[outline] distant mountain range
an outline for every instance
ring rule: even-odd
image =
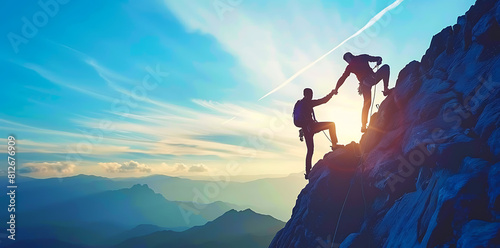
[[[243,210],[244,208],[238,205],[228,203],[220,201],[216,201],[208,204],[198,204],[191,202],[174,202],[180,207],[179,211],[184,211],[184,215],[186,212],[202,216],[205,220],[210,221],[216,219],[224,213],[232,209],[237,210]]]
[[[23,194],[18,194],[19,210],[24,212],[54,205],[105,191],[129,188],[137,184],[146,184],[154,191],[161,194],[170,201],[183,202],[179,204],[187,211],[200,214],[207,220],[211,220],[230,209],[250,208],[262,213],[269,214],[281,220],[287,220],[291,214],[292,207],[295,203],[297,195],[306,183],[302,176],[298,174],[293,174],[287,177],[263,179],[247,182],[233,182],[228,178],[221,177],[221,181],[203,181],[158,175],[139,178],[109,178],[85,175],[80,175],[62,178],[37,179],[26,177],[19,177],[18,182],[23,188],[18,190]],[[204,212],[206,205],[215,202],[226,204],[230,207],[223,207],[215,215],[210,211]],[[7,200],[7,196],[0,196],[2,202]],[[213,204],[210,209],[218,209]]]
[[[4,247],[11,248],[40,247],[61,248],[82,248],[86,247],[99,248],[103,247],[126,248],[132,248],[143,247],[152,248],[156,247],[183,248],[195,247],[212,248],[262,248],[267,247],[278,230],[284,227],[285,223],[267,215],[258,214],[248,209],[243,211],[230,210],[218,218],[201,226],[197,226],[184,231],[179,232],[163,229],[153,225],[142,225],[115,236],[106,241],[96,242],[92,245],[75,244],[71,242],[59,240],[55,238],[40,237],[36,237],[26,240],[16,241]],[[113,243],[119,243],[114,246]]]
[[[22,214],[23,218],[19,220],[19,232],[30,239],[39,238],[51,238],[62,241],[88,245],[106,244],[125,240],[125,239],[161,230],[172,230],[181,231],[197,225],[201,225],[222,215],[233,207],[239,208],[238,206],[217,202],[197,207],[203,210],[196,212],[189,212],[189,209],[194,207],[192,203],[175,202],[166,200],[162,195],[156,193],[146,185],[137,184],[130,188],[106,191],[89,195],[29,211]]]
[[[288,197],[303,180],[298,181],[295,175],[284,178],[265,179],[242,183],[218,181],[199,181],[158,175],[141,178],[127,178],[111,179],[97,176],[79,175],[74,177],[60,178],[38,179],[20,176],[18,180],[19,187],[16,202],[16,213],[20,216],[17,221],[17,237],[16,244],[24,244],[18,247],[32,247],[30,241],[42,240],[52,247],[109,247],[136,237],[140,237],[161,231],[172,233],[185,233],[180,236],[185,238],[194,230],[188,229],[194,226],[202,226],[208,222],[213,227],[213,222],[227,212],[231,213],[250,207],[261,213],[277,212],[283,216],[288,215],[295,199],[288,199],[290,205],[285,207],[280,201]],[[251,237],[256,243],[269,242],[279,228],[275,230],[271,228],[260,236],[257,231],[251,230],[250,236],[232,235],[237,240]],[[0,195],[0,204],[7,205],[8,197]],[[242,201],[242,205],[229,203]],[[259,222],[251,222],[250,227]],[[259,214],[256,220],[262,219]],[[244,218],[243,223],[250,221]],[[260,210],[267,208],[267,212]],[[206,190],[218,190],[210,192]]]
[[[185,219],[181,213],[179,205],[175,202],[166,200],[162,195],[156,193],[145,184],[141,185],[137,184],[130,188],[106,191],[86,196],[65,202],[52,205],[22,215],[29,220],[30,224],[39,224],[62,225],[69,223],[84,223],[88,224],[97,223],[111,223],[126,228],[132,228],[142,224],[150,224],[159,226],[172,228],[205,224],[206,220],[198,215],[190,216],[190,220]]]
[[[218,218],[202,226],[197,226],[182,232],[166,231],[155,232],[149,235],[133,238],[126,241],[116,246],[116,248],[156,247],[183,248],[193,247],[214,248],[232,248],[236,247],[241,248],[252,248],[267,247],[277,231],[284,227],[284,222],[278,220],[270,216],[258,214],[249,209],[239,212],[234,210],[230,210]]]
[[[220,201],[250,208],[262,213],[269,214],[281,220],[288,220],[291,215],[292,207],[297,199],[297,195],[303,189],[306,184],[302,174],[292,174],[285,177],[260,179],[247,182],[233,182],[230,177],[219,177],[220,181],[213,181],[193,180],[162,175],[155,175],[139,178],[111,179],[121,183],[128,182],[134,184],[139,183],[147,185],[170,200],[203,203],[208,203],[216,201]]]

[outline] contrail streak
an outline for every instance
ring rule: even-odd
[[[259,101],[272,94],[282,88],[288,84],[307,70],[313,66],[318,62],[323,59],[331,53],[353,38],[357,36],[377,22],[377,21],[389,11],[395,8],[401,4],[405,0],[396,0],[395,2],[385,8],[372,18],[368,22],[365,26],[352,35],[332,49],[308,65],[304,67],[297,72],[280,85],[259,99]]]

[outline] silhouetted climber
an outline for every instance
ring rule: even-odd
[[[331,92],[326,96],[320,99],[313,100],[313,91],[309,88],[305,88],[303,92],[304,97],[295,104],[293,114],[294,123],[297,127],[301,127],[299,134],[301,141],[305,138],[307,149],[306,162],[306,169],[305,178],[307,179],[313,163],[311,162],[314,150],[313,136],[317,133],[329,129],[330,139],[332,143],[332,150],[336,148],[338,142],[334,122],[319,122],[316,120],[313,108],[317,106],[328,102],[332,98],[334,91]]]
[[[362,123],[361,132],[366,132],[366,128],[371,101],[371,87],[375,85],[383,79],[384,85],[384,89],[383,93],[385,97],[393,90],[388,88],[390,73],[390,67],[386,64],[380,67],[377,72],[373,72],[372,68],[370,67],[369,62],[377,62],[378,67],[382,62],[382,57],[376,57],[365,54],[355,56],[349,52],[346,52],[343,57],[345,61],[349,64],[346,68],[343,74],[339,79],[333,92],[336,95],[339,89],[351,73],[354,73],[357,77],[360,83],[359,90],[360,95],[362,94],[364,99],[364,103],[362,111]]]

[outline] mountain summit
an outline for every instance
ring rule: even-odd
[[[202,226],[197,226],[182,232],[166,231],[156,232],[152,234],[140,237],[132,238],[116,246],[117,248],[140,247],[167,247],[171,248],[198,247],[214,248],[235,247],[247,248],[266,247],[272,239],[273,235],[284,226],[284,223],[268,215],[261,215],[249,209],[241,211],[230,210],[218,218]]]
[[[299,195],[290,220],[275,237],[270,247],[343,247],[500,247],[500,52],[500,1],[478,0],[465,15],[458,18],[457,24],[446,28],[433,37],[429,48],[420,61],[412,61],[400,72],[393,93],[386,98],[372,118],[367,132],[358,144],[354,143],[329,153],[313,167],[309,183]]]

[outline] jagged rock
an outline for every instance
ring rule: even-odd
[[[491,167],[488,177],[488,182],[489,188],[488,192],[489,198],[489,208],[491,211],[492,216],[493,216],[495,221],[500,221],[500,163],[498,163]]]
[[[422,82],[420,75],[418,70],[421,62],[416,61],[412,61],[401,70],[399,74],[396,82],[396,86],[395,91],[397,92],[395,95],[395,100],[400,107],[405,106],[410,98],[414,96],[415,93],[420,89]]]
[[[481,247],[500,247],[500,223],[490,223],[483,221],[473,220],[466,224],[463,229],[463,233],[462,237],[458,240],[457,245],[458,248]]]
[[[313,167],[309,183],[299,195],[291,218],[283,229],[275,237],[270,247],[330,247],[336,230],[335,244],[341,243],[341,248],[376,247],[500,247],[500,16],[500,0],[478,0],[465,15],[458,18],[457,24],[446,28],[432,38],[431,44],[420,62],[413,61],[400,72],[395,91],[382,102],[378,112],[372,116],[368,132],[363,135],[359,145],[353,144],[329,153]],[[350,192],[338,227],[339,215],[348,191]]]
[[[492,132],[497,129],[500,125],[500,99],[495,99],[493,102],[489,103],[483,111],[477,122],[475,129],[478,134],[479,134],[481,138],[486,139],[491,136]]]
[[[434,62],[440,54],[441,55],[446,49],[448,44],[448,40],[449,38],[453,33],[452,27],[450,26],[441,31],[441,32],[435,35],[432,39],[430,47],[422,58],[421,60],[422,68],[423,70],[427,70],[431,68],[434,64]]]

